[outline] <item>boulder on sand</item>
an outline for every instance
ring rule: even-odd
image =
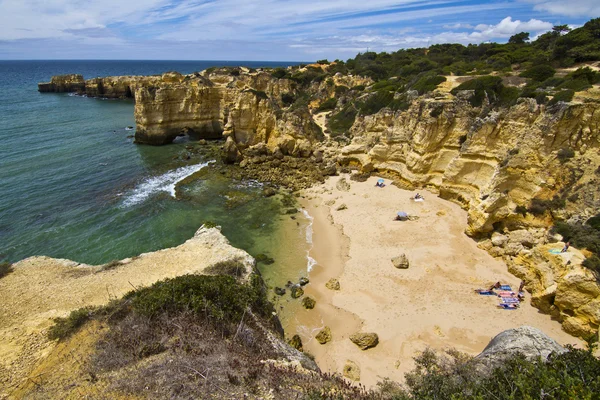
[[[330,328],[327,326],[325,326],[324,329],[319,332],[315,337],[317,341],[321,344],[325,344],[330,341],[331,341],[332,337]]]
[[[375,333],[363,333],[359,332],[350,336],[350,340],[363,350],[365,350],[369,348],[374,347],[378,344],[378,335]]]
[[[360,369],[358,365],[354,362],[350,360],[347,360],[346,363],[343,368],[343,374],[345,377],[354,381],[359,381],[360,379]]]
[[[405,269],[409,268],[409,261],[406,255],[402,254],[398,256],[391,259],[392,263],[396,268],[401,269]]]

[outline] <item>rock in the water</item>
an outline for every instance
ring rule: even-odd
[[[404,254],[400,254],[402,255],[392,258],[391,260],[394,266],[395,267],[401,269],[405,269],[409,268],[409,261],[406,255]]]
[[[334,278],[331,278],[325,285],[328,289],[333,290],[340,290],[340,284],[338,280]]]
[[[346,363],[343,368],[343,374],[345,377],[354,381],[359,381],[360,379],[360,369],[358,365],[354,362],[350,360],[347,360]]]
[[[348,192],[349,191],[351,187],[349,183],[347,182],[345,178],[340,178],[336,184],[336,188],[341,191],[344,191]]]
[[[308,296],[304,298],[302,302],[303,307],[307,309],[312,309],[315,307],[316,303],[316,301],[310,297],[308,297]]]
[[[375,333],[363,333],[359,332],[350,336],[350,340],[363,350],[365,350],[369,348],[374,347],[378,344],[378,335]]]
[[[338,211],[346,210],[347,209],[347,205],[346,204],[342,204],[340,205],[335,209]]]
[[[319,332],[315,337],[317,341],[321,344],[325,344],[330,341],[331,341],[332,337],[330,328],[327,326],[325,326],[324,329]]]
[[[234,140],[230,137],[228,137],[223,147],[223,159],[225,163],[233,164],[238,161],[242,157],[238,149]]]
[[[274,263],[274,259],[265,254],[261,254],[263,253],[259,254],[255,257],[257,263],[262,263],[268,265],[272,264]]]
[[[288,342],[288,344],[294,348],[300,351],[303,351],[303,344],[301,339],[299,335],[295,334]]]
[[[277,295],[281,296],[285,295],[286,291],[286,289],[278,287],[276,287],[275,286],[274,291]]]
[[[301,277],[299,280],[299,285],[304,286],[308,284],[309,283],[309,279],[305,277]]]
[[[295,299],[301,297],[304,293],[304,292],[301,286],[292,286],[291,289],[291,297]]]
[[[529,359],[533,359],[540,357],[545,360],[552,352],[563,353],[567,350],[539,329],[528,326],[521,326],[521,327],[504,331],[495,336],[486,347],[476,358],[488,367],[492,368],[500,364],[506,359],[520,353]]]

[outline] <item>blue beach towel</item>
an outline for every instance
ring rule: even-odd
[[[518,308],[508,304],[500,304],[497,306],[506,310],[515,310]]]
[[[496,293],[494,291],[478,289],[474,291],[481,295],[490,296],[496,295]]]
[[[500,288],[501,290],[506,291],[512,291],[511,287],[508,285],[502,285]]]

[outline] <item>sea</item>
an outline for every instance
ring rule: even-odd
[[[293,220],[282,212],[282,196],[264,197],[262,182],[231,180],[222,174],[215,149],[220,143],[212,143],[207,146],[185,140],[166,146],[134,145],[134,105],[132,101],[89,98],[70,94],[38,93],[37,82],[48,82],[54,74],[80,73],[86,78],[121,75],[150,75],[173,71],[185,74],[216,66],[274,67],[295,64],[282,62],[209,61],[0,61],[0,261],[15,262],[27,257],[40,255],[69,259],[82,263],[96,265],[182,244],[206,221],[222,226],[222,232],[234,246],[245,250],[255,256],[262,253],[274,258],[276,263],[260,266],[273,285],[281,284],[297,275],[305,274],[307,265],[305,237],[312,221],[301,213]],[[299,241],[293,252],[280,250],[290,245],[284,241]]]

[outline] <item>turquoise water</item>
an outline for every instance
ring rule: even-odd
[[[210,221],[222,225],[224,233],[234,245],[255,254],[269,249],[277,240],[273,236],[281,219],[277,197],[263,198],[261,185],[255,182],[230,181],[221,174],[210,147],[191,142],[158,147],[134,144],[128,126],[134,126],[132,101],[94,99],[63,94],[41,94],[37,92],[37,83],[57,74],[80,73],[86,77],[133,74],[148,75],[174,70],[187,73],[219,65],[274,66],[288,63],[227,62],[109,61],[0,61],[0,122],[0,260],[14,262],[29,256],[44,255],[93,264],[98,264],[180,244],[189,239],[203,222]],[[183,185],[177,196],[172,195],[176,182],[197,171],[203,176],[189,184]]]

